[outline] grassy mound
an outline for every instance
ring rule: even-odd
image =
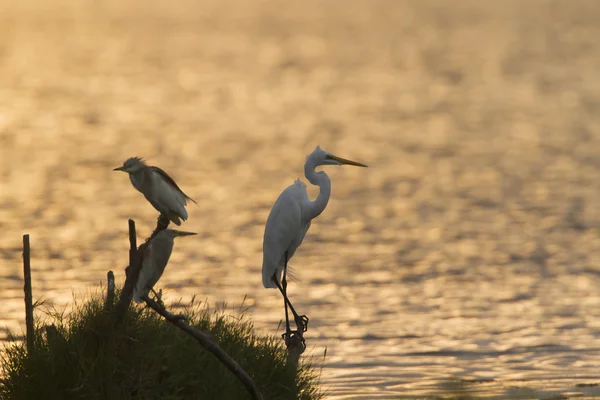
[[[112,315],[104,311],[101,296],[94,296],[84,302],[75,304],[74,311],[67,316],[59,313],[49,313],[51,327],[37,323],[34,351],[28,353],[22,343],[10,343],[1,356],[0,399],[163,399],[249,399],[250,395],[236,377],[212,355],[203,349],[196,341],[149,309],[132,305],[123,323],[114,329]],[[234,316],[226,315],[223,310],[210,312],[207,308],[193,302],[183,312],[190,317],[190,324],[212,335],[214,340],[250,374],[266,399],[319,399],[323,396],[318,387],[318,372],[310,362],[301,362],[297,372],[286,367],[286,350],[278,337],[260,337],[254,334],[251,321],[240,311]]]

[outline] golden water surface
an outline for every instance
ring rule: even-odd
[[[259,1],[60,0],[50,1],[0,1],[0,337],[6,337],[6,329],[23,333],[21,236],[31,234],[34,297],[62,305],[97,288],[111,268],[121,284],[127,262],[127,218],[136,219],[140,240],[151,234],[157,214],[122,174],[111,170],[135,154],[165,169],[198,204],[189,206],[190,219],[181,227],[200,235],[179,239],[161,283],[167,302],[193,297],[237,307],[244,299],[258,331],[275,335],[284,312],[278,292],[261,287],[262,233],[270,208],[281,191],[303,174],[304,157],[318,145],[335,154],[369,164],[369,168],[325,167],[333,183],[332,198],[290,263],[298,278],[288,289],[297,309],[310,317],[307,354],[324,355],[323,382],[332,399],[412,398],[466,390],[481,396],[536,398],[600,395],[600,293],[600,1],[403,1],[347,0]]]

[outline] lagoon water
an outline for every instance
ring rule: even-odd
[[[318,145],[340,156],[367,163],[370,168],[326,167],[333,183],[332,198],[290,263],[298,278],[288,288],[297,310],[310,316],[307,353],[323,359],[323,382],[330,399],[400,399],[468,393],[485,398],[559,398],[600,396],[600,189],[600,3],[593,1],[340,1],[179,1],[176,6],[158,1],[103,2],[60,0],[48,3],[1,1],[0,42],[0,338],[6,338],[6,329],[23,332],[21,236],[31,234],[34,299],[52,301],[58,308],[97,289],[111,268],[122,283],[127,259],[127,218],[136,219],[140,241],[152,232],[157,214],[122,174],[111,171],[131,155],[143,156],[168,171],[198,204],[189,206],[190,219],[181,227],[200,235],[179,240],[161,283],[166,301],[206,299],[211,306],[246,307],[260,333],[279,334],[283,308],[278,292],[262,288],[260,272],[263,228],[271,206],[281,191],[303,173],[304,157]]]

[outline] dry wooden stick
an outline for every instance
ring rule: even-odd
[[[23,237],[23,255],[24,277],[24,295],[26,319],[26,332],[27,350],[32,351],[34,344],[34,335],[33,312],[32,292],[30,258],[30,247],[29,234],[25,234]]]
[[[133,291],[141,268],[141,264],[138,260],[140,253],[137,248],[137,240],[135,222],[130,218],[128,222],[129,226],[129,240],[130,244],[129,255],[129,266],[125,269],[126,277],[124,285],[115,311],[116,315],[116,325],[121,322],[129,307],[133,296]]]
[[[132,301],[133,293],[139,274],[141,267],[141,258],[151,239],[157,234],[168,227],[169,221],[166,217],[161,214],[158,219],[157,226],[150,237],[137,249],[137,239],[135,223],[132,219],[129,219],[129,239],[130,243],[129,258],[129,266],[125,269],[126,275],[126,279],[118,302],[116,306],[116,324],[121,322]]]
[[[297,376],[297,372],[299,361],[301,354],[305,351],[306,345],[301,330],[289,333],[286,333],[284,338],[288,353],[287,357],[286,368],[294,372],[294,376]]]
[[[114,301],[115,293],[115,279],[113,271],[108,271],[107,276],[107,294],[104,307],[105,311],[108,311],[112,309]]]

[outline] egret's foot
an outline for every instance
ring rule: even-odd
[[[305,332],[307,331],[309,319],[306,315],[300,315],[295,317],[295,320],[298,331]]]
[[[287,348],[293,347],[301,349],[300,354],[304,352],[306,348],[305,340],[301,332],[297,331],[291,331],[291,330],[282,334],[282,337]]]

